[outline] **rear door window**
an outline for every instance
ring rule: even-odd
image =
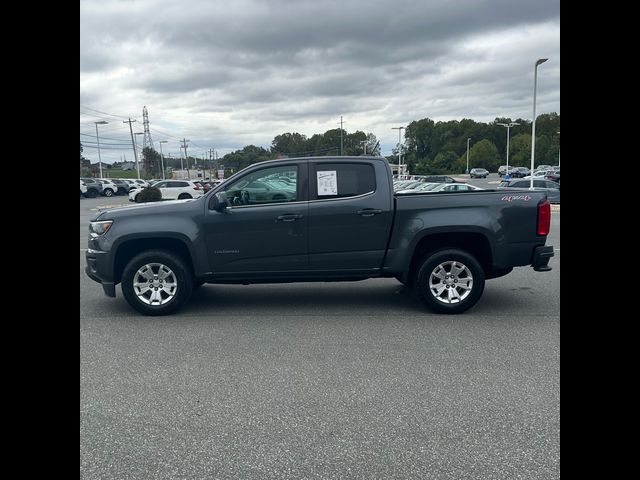
[[[375,173],[373,165],[364,163],[355,163],[342,162],[338,163],[319,163],[315,165],[315,171],[312,175],[311,186],[311,198],[319,200],[327,199],[351,197],[374,192],[376,188]]]

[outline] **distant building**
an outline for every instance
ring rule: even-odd
[[[121,167],[122,170],[125,171],[130,170],[134,170],[135,168],[135,163],[133,162],[122,162]]]

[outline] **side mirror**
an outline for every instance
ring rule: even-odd
[[[221,212],[228,208],[228,203],[226,193],[227,192],[221,191],[214,194],[211,199],[210,203],[209,208],[219,212]]]

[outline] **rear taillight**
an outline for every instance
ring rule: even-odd
[[[538,204],[537,236],[545,236],[549,234],[550,229],[551,211],[551,206],[549,201],[545,199]]]
[[[197,185],[195,185],[194,188],[194,190],[200,190],[200,187]]]

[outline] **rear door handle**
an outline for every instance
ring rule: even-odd
[[[383,210],[379,209],[365,209],[355,212],[359,215],[366,217],[374,216],[374,215],[383,213]]]
[[[277,221],[287,222],[291,222],[301,218],[304,217],[300,214],[285,214],[277,217]]]

